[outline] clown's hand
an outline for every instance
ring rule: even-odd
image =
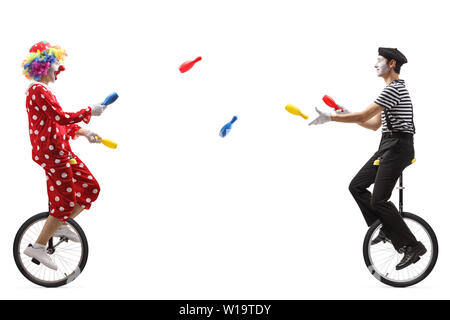
[[[326,112],[321,111],[316,107],[315,109],[319,116],[311,122],[310,121],[309,125],[316,125],[323,124],[327,122],[331,121],[331,114]]]
[[[346,114],[351,113],[351,111],[344,107],[340,105],[337,106],[343,110],[341,111],[342,110],[338,110],[334,111],[337,112],[335,113],[339,115],[340,114]]]
[[[97,133],[87,130],[84,134],[84,135],[90,143],[101,143],[101,138]]]
[[[107,107],[101,104],[97,104],[92,107],[92,116],[99,116],[103,113],[106,108]]]

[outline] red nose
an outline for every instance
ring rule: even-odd
[[[57,75],[58,77],[59,73],[65,70],[65,67],[62,65],[60,65],[58,69],[55,73],[55,80],[57,80]]]

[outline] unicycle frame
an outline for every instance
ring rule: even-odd
[[[399,180],[399,185],[397,188],[399,191],[399,212],[402,217],[404,212],[403,209],[403,198],[404,196],[403,191],[405,188],[403,185],[403,171],[400,175]]]

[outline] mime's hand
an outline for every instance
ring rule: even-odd
[[[311,122],[310,121],[309,125],[316,125],[323,124],[327,122],[331,121],[331,113],[329,113],[321,111],[316,107],[315,109],[319,116]]]
[[[337,106],[339,107],[343,110],[342,111],[338,110],[335,111],[337,115],[338,114],[346,114],[351,113],[351,111],[344,107],[340,105]]]

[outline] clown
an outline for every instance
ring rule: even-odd
[[[332,121],[348,123],[356,123],[365,128],[376,131],[382,126],[382,138],[378,149],[357,174],[350,184],[349,189],[358,204],[369,227],[379,218],[384,225],[377,237],[372,241],[371,245],[376,245],[381,242],[391,242],[395,249],[404,254],[403,258],[396,266],[396,270],[401,270],[417,262],[420,257],[427,251],[423,244],[417,240],[400,215],[396,207],[389,199],[400,175],[405,168],[410,165],[415,153],[413,140],[415,132],[413,117],[413,107],[409,93],[403,80],[399,78],[400,71],[403,64],[408,63],[406,58],[397,48],[379,48],[377,61],[375,65],[376,74],[385,81],[386,86],[376,100],[363,111],[351,113],[343,107],[343,111],[336,114],[327,113],[316,109],[319,115],[310,125],[317,125]],[[373,193],[367,190],[374,183]]]
[[[59,237],[66,237],[73,242],[80,242],[78,236],[65,225],[65,221],[70,218],[74,218],[85,209],[89,209],[98,196],[100,191],[99,184],[84,163],[72,151],[69,141],[80,136],[86,137],[90,143],[100,143],[100,137],[97,133],[81,128],[77,123],[89,123],[91,116],[100,116],[106,107],[98,104],[80,110],[74,113],[64,112],[48,85],[56,81],[59,73],[65,69],[62,64],[67,54],[60,46],[52,46],[47,42],[40,42],[31,47],[29,56],[23,63],[23,72],[27,79],[33,80],[26,92],[26,108],[29,124],[29,134],[32,147],[32,159],[45,170],[50,211],[49,216],[35,244],[25,249],[24,254],[37,260],[47,267],[57,271],[57,267],[46,252],[46,244],[52,236]]]

